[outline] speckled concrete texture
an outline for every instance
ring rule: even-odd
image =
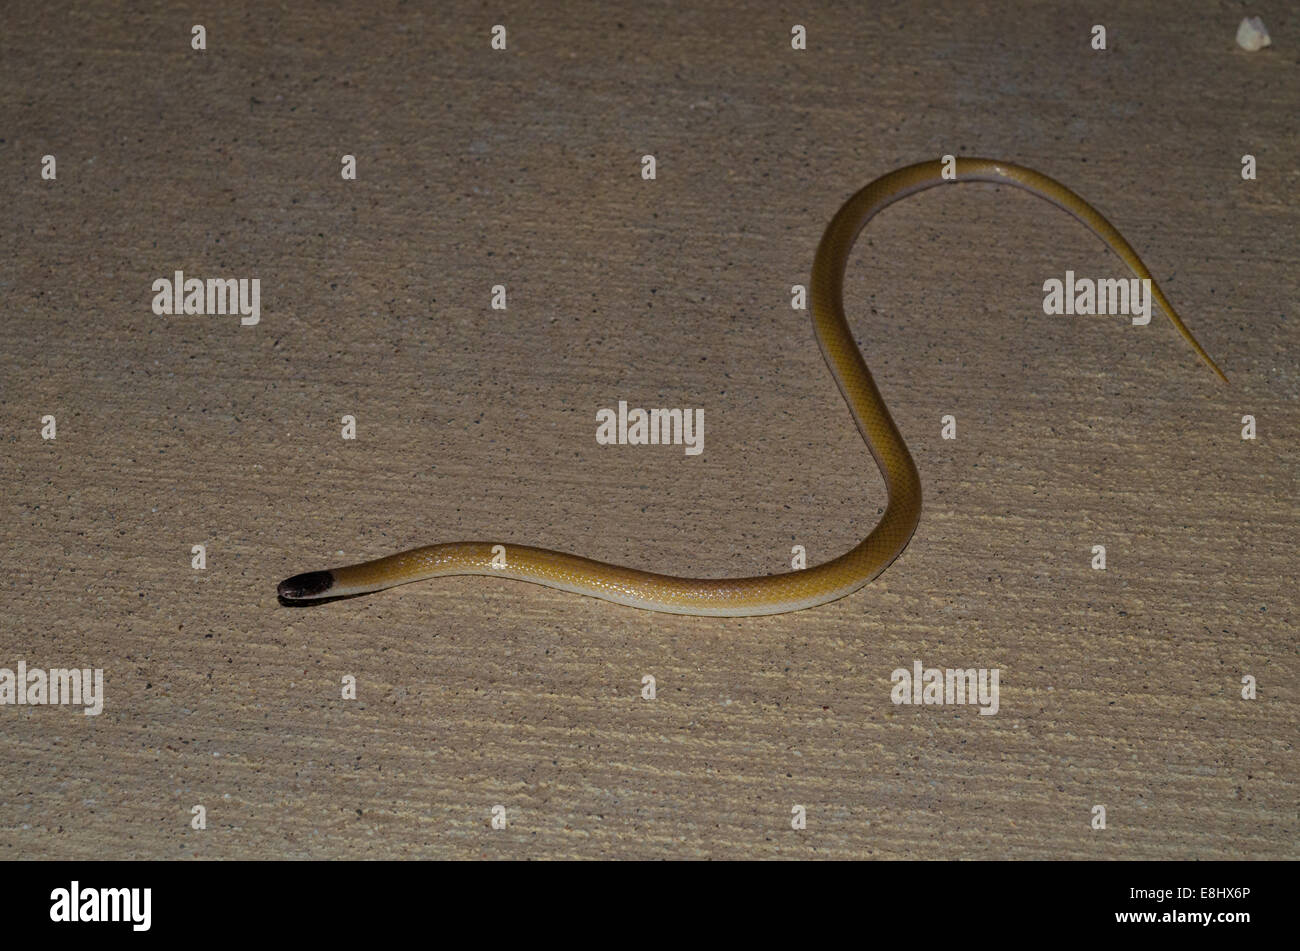
[[[59,706],[0,706],[0,858],[472,857],[1297,858],[1297,396],[1298,17],[1288,3],[1084,3],[550,4],[50,4],[8,5],[0,32],[0,440],[0,666],[103,668],[107,700],[99,717]],[[672,573],[718,576],[784,570],[798,544],[814,563],[847,549],[873,525],[884,489],[789,291],[806,280],[822,228],[849,193],[889,169],[947,153],[1003,157],[1055,176],[1099,207],[1133,243],[1233,385],[1223,387],[1162,318],[1045,317],[1042,282],[1066,274],[1126,277],[1119,261],[1070,216],[1015,190],[976,184],[917,195],[871,222],[849,268],[845,303],[867,360],[918,462],[927,500],[913,544],[875,584],[833,605],[782,617],[718,620],[657,615],[493,578],[452,578],[301,610],[278,605],[274,584],[289,575],[435,541],[500,537]],[[703,408],[706,448],[597,446],[594,413],[616,404]],[[261,318],[154,315],[151,282],[174,273],[261,280]],[[1000,709],[891,703],[892,670],[923,666],[1000,670]],[[1263,16],[1275,45],[1252,55],[1233,45],[1241,16]],[[808,50],[790,49],[793,24],[807,26]],[[507,50],[489,48],[492,25],[507,26]],[[1257,157],[1258,180],[1241,180],[1242,155]],[[207,50],[190,49],[192,24],[206,26]],[[1107,26],[1107,50],[1089,47],[1094,23]],[[357,156],[357,180],[340,177],[342,155]]]

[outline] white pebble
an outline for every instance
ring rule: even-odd
[[[1259,17],[1243,18],[1238,28],[1236,36],[1237,44],[1245,50],[1253,52],[1272,44],[1266,28]]]

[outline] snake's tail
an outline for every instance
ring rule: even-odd
[[[1128,265],[1133,272],[1141,279],[1149,281],[1152,295],[1180,334],[1193,349],[1196,354],[1209,366],[1224,383],[1230,382],[1222,370],[1201,345],[1180,317],[1165,295],[1147,267],[1133,248],[1108,221],[1101,219],[1105,228],[1094,227]]]
[[[1129,267],[1138,278],[1150,282],[1152,295],[1183,338],[1224,383],[1230,382],[1222,370],[1204,349],[1177,313],[1136,251],[1113,224],[1075,192],[1045,175],[1025,167],[993,160],[977,159],[959,160],[957,167],[958,175],[973,179],[1008,183],[1024,188],[1062,208],[1080,220],[1098,235]]]
[[[1216,374],[1225,385],[1230,382],[1223,371],[1204,349],[1180,318],[1155,281],[1151,278],[1151,286],[1153,295],[1161,307],[1170,319],[1180,334],[1191,346],[1196,353]]]

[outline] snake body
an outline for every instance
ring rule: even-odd
[[[784,613],[824,604],[848,595],[877,577],[906,547],[919,521],[922,495],[918,471],[851,334],[842,300],[843,277],[854,241],[865,224],[882,209],[914,193],[946,183],[980,181],[1017,186],[1057,205],[1081,220],[1114,251],[1140,279],[1151,280],[1151,294],[1192,348],[1226,383],[1226,377],[1185,326],[1129,243],[1099,212],[1063,184],[1028,168],[997,160],[957,158],[954,165],[935,160],[897,169],[871,182],[848,199],[827,226],[814,257],[810,290],[812,324],[822,354],[883,476],[889,498],[882,518],[858,545],[838,557],[808,569],[755,577],[708,579],[668,576],[535,547],[497,542],[455,542],[425,546],[360,564],[297,575],[280,583],[277,594],[291,602],[357,595],[428,578],[455,575],[487,575],[525,581],[649,610],[701,616],[751,616]]]

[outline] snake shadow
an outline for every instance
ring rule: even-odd
[[[374,592],[360,593],[302,600],[289,599],[277,594],[277,599],[281,607],[298,608],[309,608],[330,603],[366,597]]]

